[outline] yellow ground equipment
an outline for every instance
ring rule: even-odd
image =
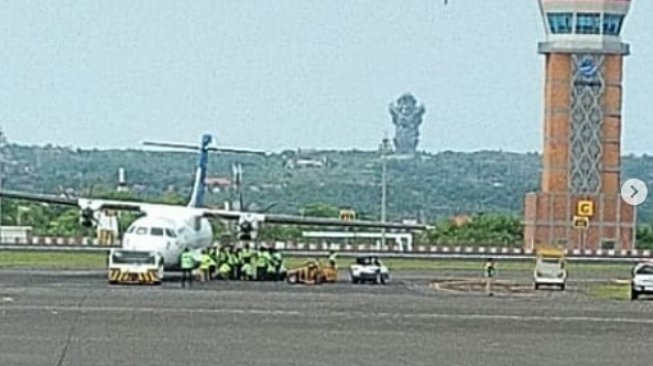
[[[337,280],[337,268],[330,266],[321,266],[318,262],[312,261],[306,263],[304,266],[288,271],[286,278],[287,282],[294,284],[300,283],[309,285],[325,283],[335,283]]]
[[[564,248],[557,247],[552,245],[540,245],[535,248],[535,253],[537,257],[561,258],[565,258],[565,252]]]
[[[156,285],[161,284],[163,277],[163,259],[159,254],[155,253],[135,251],[129,251],[117,249],[112,249],[109,254],[108,263],[108,280],[110,284],[137,284]]]
[[[147,285],[160,284],[161,280],[158,276],[156,271],[152,270],[144,272],[137,272],[123,271],[119,269],[110,269],[108,277],[109,283],[114,284],[122,283],[125,284],[145,284]]]

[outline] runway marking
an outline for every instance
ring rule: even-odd
[[[170,313],[187,314],[191,313],[198,314],[256,315],[303,316],[317,317],[321,316],[342,317],[359,319],[372,318],[424,319],[443,320],[473,320],[535,322],[575,322],[598,323],[647,324],[653,324],[653,319],[647,318],[610,317],[574,316],[548,316],[526,315],[494,314],[470,313],[465,314],[443,313],[408,313],[370,312],[320,311],[275,310],[261,309],[241,309],[227,308],[203,309],[140,307],[88,307],[79,308],[72,306],[10,305],[1,305],[0,310],[5,311],[45,311],[50,312],[55,311],[66,312],[78,311],[82,313],[90,313],[94,312],[101,313],[132,313],[136,312],[154,314]]]

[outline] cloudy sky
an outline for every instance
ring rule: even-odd
[[[540,151],[541,143],[543,56],[537,54],[537,43],[545,37],[536,0],[453,0],[445,7],[442,0],[166,0],[46,1],[4,0],[0,6],[0,125],[11,141],[30,144],[56,144],[89,147],[136,147],[141,139],[196,141],[202,132],[212,132],[223,145],[279,150],[298,147],[374,149],[385,133],[394,133],[387,104],[404,92],[411,91],[427,107],[419,147],[428,151],[498,149],[514,151]],[[653,60],[653,1],[635,0],[622,35],[633,48],[625,66],[624,153],[653,153],[653,74],[650,70]]]

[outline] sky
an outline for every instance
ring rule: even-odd
[[[216,136],[219,145],[277,150],[301,148],[376,149],[385,134],[395,134],[387,105],[405,92],[411,92],[426,106],[418,149],[434,152],[446,150],[467,151],[485,150],[542,151],[543,56],[537,53],[537,43],[545,38],[537,0],[450,0],[446,7],[441,0],[88,0],[58,1],[4,0],[0,5],[0,127],[12,143],[105,148],[137,148],[143,139],[195,142],[206,131]],[[623,31],[623,39],[632,45],[625,66],[622,152],[627,153],[653,153],[653,104],[651,100],[653,53],[653,1],[635,0]]]

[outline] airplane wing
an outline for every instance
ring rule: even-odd
[[[428,229],[428,225],[418,224],[408,224],[393,222],[386,222],[355,220],[350,221],[330,218],[310,217],[299,216],[280,214],[264,214],[234,211],[204,209],[204,216],[230,220],[238,220],[255,221],[261,223],[286,224],[291,225],[314,226],[328,226],[351,227],[396,229],[411,230],[424,230]]]
[[[152,204],[140,202],[82,198],[78,198],[45,194],[32,193],[13,191],[0,190],[0,197],[7,198],[31,201],[48,204],[52,204],[78,207],[82,209],[103,210],[139,211],[143,211],[145,206],[155,206]]]
[[[349,221],[330,218],[309,217],[279,214],[265,214],[218,209],[198,208],[142,202],[83,198],[77,198],[45,194],[0,190],[0,197],[32,201],[36,202],[78,207],[84,211],[89,209],[95,211],[102,210],[135,211],[146,212],[156,209],[192,210],[197,216],[227,220],[236,220],[240,222],[247,222],[255,224],[264,223],[313,226],[328,226],[396,229],[411,230],[427,230],[429,226],[421,224],[408,224],[392,222],[385,222],[354,220]]]

